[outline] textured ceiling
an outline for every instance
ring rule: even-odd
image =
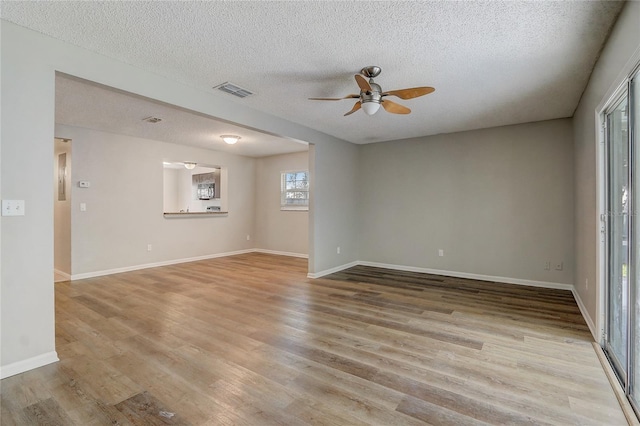
[[[429,1],[419,2],[245,1],[179,2],[2,2],[2,18],[228,99],[358,144],[572,116],[604,41],[623,3],[604,1],[500,1],[478,2]],[[422,86],[436,87],[434,94],[411,100],[397,100],[414,111],[409,115],[392,115],[382,110],[370,118],[361,111],[346,118],[342,115],[351,109],[352,101],[327,102],[309,101],[307,97],[339,97],[358,91],[353,75],[366,65],[379,65],[383,71],[376,81],[385,90]],[[241,100],[211,88],[228,80],[256,93]]]
[[[56,123],[89,128],[115,133],[214,150],[252,157],[260,157],[308,150],[308,145],[301,142],[270,135],[215,119],[211,117],[117,90],[60,74],[56,78],[56,98],[55,119]],[[242,139],[234,145],[227,144],[219,137],[225,134],[239,135]],[[157,123],[149,123],[143,119],[154,116],[163,120]]]

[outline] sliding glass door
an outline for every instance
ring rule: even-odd
[[[640,195],[636,195],[631,206],[632,215],[631,254],[633,261],[633,278],[629,285],[631,302],[630,331],[631,359],[629,363],[629,391],[631,399],[637,413],[640,406],[640,290],[640,222],[638,212],[640,208]],[[633,159],[632,163],[633,167],[631,171],[632,183],[635,192],[639,193],[640,187],[640,165],[640,70],[630,82],[629,98],[630,104],[630,132]]]
[[[604,348],[636,413],[640,413],[640,293],[638,289],[640,283],[640,222],[637,215],[640,210],[640,172],[636,172],[640,166],[640,142],[637,137],[640,132],[640,75],[637,71],[614,101],[605,109],[604,128],[606,151],[606,239],[606,323],[604,339]]]
[[[629,229],[629,205],[630,201],[629,182],[629,170],[628,107],[627,92],[621,97],[606,114],[606,120],[608,164],[607,206],[608,226],[607,246],[608,260],[607,268],[608,274],[608,324],[606,348],[610,358],[620,378],[626,383],[627,377],[629,313]]]

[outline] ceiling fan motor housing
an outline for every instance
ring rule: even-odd
[[[360,95],[363,103],[367,102],[371,102],[380,103],[381,101],[381,96],[382,92],[381,87],[377,84],[370,80],[371,91],[361,91]]]

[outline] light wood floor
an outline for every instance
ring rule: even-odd
[[[71,425],[187,424],[230,425],[310,424],[317,425],[467,425],[488,424],[625,425],[625,419],[593,350],[590,335],[570,292],[474,281],[364,267],[357,267],[317,280],[306,279],[306,260],[261,254],[250,254],[56,284],[56,348],[62,361],[1,381],[2,425],[54,424]]]

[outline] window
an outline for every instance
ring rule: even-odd
[[[309,179],[307,171],[289,171],[281,173],[281,210],[308,210],[309,202]]]

